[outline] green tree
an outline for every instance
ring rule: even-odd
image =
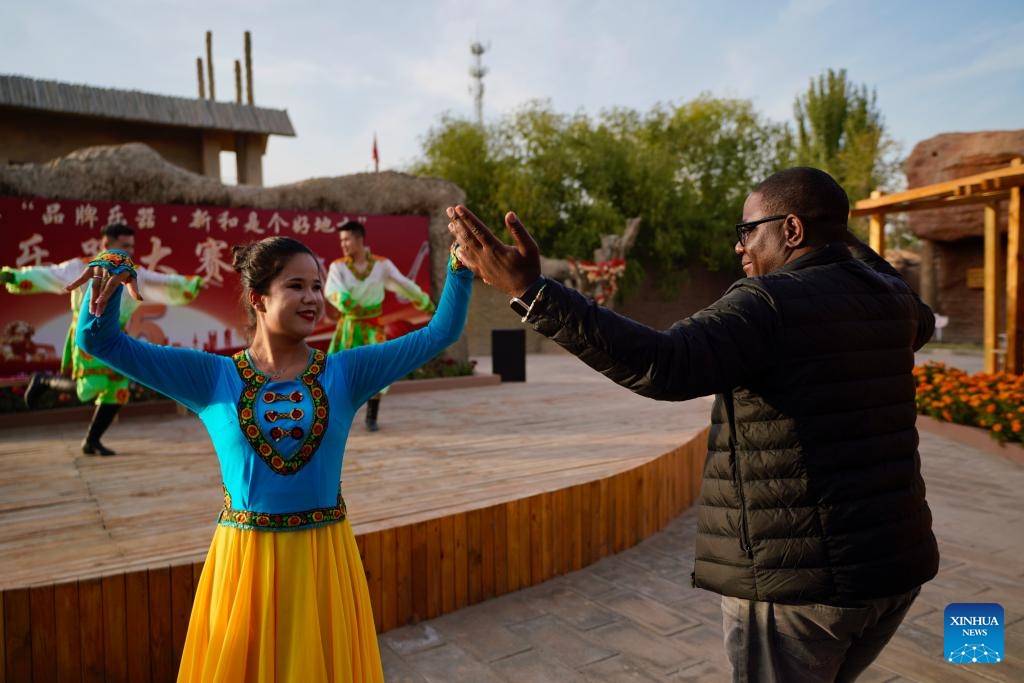
[[[667,111],[662,139],[654,143],[667,146],[671,151],[670,163],[675,167],[675,192],[678,197],[675,220],[682,226],[682,252],[676,256],[688,260],[699,260],[713,269],[726,267],[737,268],[733,227],[741,215],[743,202],[752,185],[779,169],[790,164],[789,134],[785,125],[768,122],[755,111],[751,101],[702,97]]]
[[[865,85],[856,85],[850,82],[844,69],[836,71],[830,69],[811,81],[807,91],[796,98],[794,105],[796,124],[796,160],[798,164],[818,167],[832,174],[848,193],[851,203],[868,196],[875,188],[889,188],[895,183],[899,169],[896,145],[886,132],[881,113],[877,108],[876,93]]]
[[[522,215],[546,256],[591,259],[602,235],[623,231],[627,217],[642,216],[641,229],[631,257],[662,274],[679,274],[690,263],[702,262],[713,268],[736,268],[732,225],[740,216],[744,197],[752,184],[791,161],[791,136],[786,126],[765,121],[748,101],[704,97],[679,105],[660,105],[645,113],[623,108],[605,111],[596,116],[557,114],[546,101],[531,102],[486,128],[447,116],[425,137],[424,158],[411,169],[414,173],[444,177],[460,185],[467,193],[467,201],[491,226],[500,226],[504,210],[515,209]]]
[[[450,181],[462,188],[480,216],[492,221],[494,216],[500,209],[495,204],[495,191],[500,182],[501,163],[490,139],[492,135],[488,130],[470,122],[445,115],[437,126],[429,131],[422,143],[423,158],[414,164],[410,171],[415,174],[436,176]]]

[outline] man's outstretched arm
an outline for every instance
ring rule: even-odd
[[[753,286],[737,286],[712,306],[662,332],[605,309],[572,289],[540,276],[539,249],[513,212],[506,215],[506,222],[516,245],[505,245],[467,209],[461,206],[449,209],[450,229],[459,244],[458,257],[481,278],[512,297],[523,297],[524,322],[615,382],[639,394],[661,400],[684,400],[729,389],[754,373],[762,364],[779,328],[779,316],[765,291]]]

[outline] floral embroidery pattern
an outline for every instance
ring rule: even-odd
[[[347,510],[339,484],[338,503],[335,507],[320,508],[294,513],[271,513],[246,510],[236,510],[231,508],[231,496],[222,484],[224,495],[224,507],[218,520],[218,524],[245,529],[273,531],[283,531],[314,527],[341,521],[347,518]]]
[[[367,250],[366,257],[366,265],[361,269],[356,269],[353,257],[344,257],[336,261],[344,264],[349,270],[355,278],[361,281],[365,280],[371,273],[377,262],[385,260],[385,257],[374,255]]]
[[[88,263],[88,267],[101,266],[113,275],[117,275],[127,271],[133,279],[137,277],[134,263],[130,256],[124,251],[112,249],[100,253],[92,260]]]
[[[449,270],[452,274],[466,267],[458,257],[457,254],[458,243],[454,241],[450,248]]]
[[[314,350],[312,359],[300,379],[309,389],[313,404],[313,422],[304,442],[295,455],[290,458],[283,457],[274,445],[263,433],[258,424],[254,406],[263,385],[267,383],[268,377],[254,368],[242,350],[233,356],[236,368],[245,386],[238,401],[238,411],[240,428],[259,457],[277,474],[286,475],[294,474],[307,464],[315,453],[325,433],[329,412],[327,396],[317,378],[324,369],[326,354],[319,350]]]

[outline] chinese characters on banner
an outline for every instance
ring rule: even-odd
[[[299,211],[12,197],[0,197],[0,265],[15,267],[55,265],[73,258],[90,257],[99,251],[101,229],[110,223],[123,222],[135,228],[135,261],[154,272],[201,275],[205,284],[197,300],[185,307],[170,307],[142,304],[128,329],[146,328],[153,337],[170,344],[222,352],[244,344],[245,317],[239,302],[240,292],[238,278],[231,266],[233,245],[276,235],[292,237],[308,245],[326,266],[341,255],[335,226],[352,219],[366,225],[366,243],[374,253],[388,257],[426,292],[431,292],[428,252],[428,218],[414,215],[365,215],[318,211]],[[69,296],[48,294],[14,295],[0,288],[0,329],[32,327],[31,342],[55,365],[61,353],[70,320]],[[389,295],[385,303],[385,313],[399,317],[411,307]],[[0,358],[0,377],[20,371],[23,359]],[[322,336],[328,337],[333,324],[322,322]]]

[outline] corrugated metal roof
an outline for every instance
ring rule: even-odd
[[[25,77],[0,74],[0,105],[36,110],[194,128],[295,136],[295,132],[286,111],[224,102],[159,95],[137,91],[118,90],[32,79]]]

